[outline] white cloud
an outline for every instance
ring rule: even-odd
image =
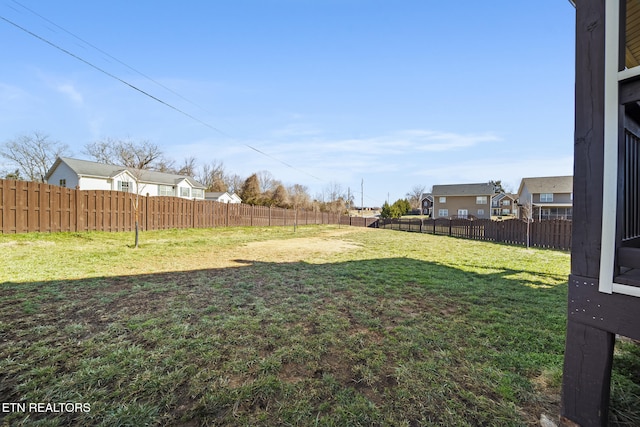
[[[379,136],[331,140],[316,136],[312,139],[305,141],[303,145],[305,151],[317,149],[324,152],[341,153],[361,153],[383,155],[402,155],[413,154],[417,151],[427,151],[440,152],[472,147],[487,142],[499,142],[500,138],[491,133],[477,134],[464,134],[426,130],[406,130]],[[281,143],[277,146],[279,151],[290,151],[292,146],[300,146],[301,141],[297,139],[294,141]]]
[[[517,191],[522,178],[531,177],[556,176],[573,175],[573,155],[555,156],[551,155],[548,157],[531,157],[524,159],[512,159],[501,157],[476,158],[472,160],[454,161],[449,162],[445,165],[427,168],[412,175],[421,177],[428,185],[439,184],[449,184],[486,182],[490,180],[501,180],[510,190]]]
[[[3,103],[8,102],[14,103],[15,102],[21,101],[29,97],[28,93],[18,87],[0,83],[0,99]]]
[[[461,134],[449,132],[427,131],[407,131],[406,134],[417,146],[416,148],[421,151],[432,151],[437,152],[455,150],[475,146],[481,143],[490,142],[498,142],[501,140],[495,135],[490,133],[478,134]]]
[[[272,131],[271,134],[274,138],[299,137],[307,137],[319,135],[321,133],[320,129],[314,126],[299,123],[297,124],[291,124],[279,129]]]
[[[84,100],[82,95],[73,85],[68,83],[67,83],[57,85],[56,90],[61,93],[68,97],[72,102],[79,106],[83,105]]]

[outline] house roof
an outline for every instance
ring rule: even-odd
[[[495,188],[493,184],[487,183],[476,183],[472,184],[464,184],[442,185],[434,185],[432,191],[433,196],[468,196],[491,195],[495,194]]]
[[[493,200],[501,201],[503,198],[508,198],[514,200],[517,198],[517,195],[511,193],[507,193],[501,192],[502,193],[497,193],[493,198]]]
[[[135,169],[122,166],[105,164],[96,162],[65,157],[59,157],[47,173],[44,179],[48,179],[60,163],[64,163],[79,176],[95,177],[102,178],[111,178],[125,171],[125,170],[135,175],[138,171]],[[151,183],[169,185],[175,185],[184,180],[188,182],[193,188],[198,188],[205,189],[206,187],[191,177],[180,175],[147,170],[142,170],[140,173],[140,180],[147,183]]]
[[[208,198],[217,198],[225,194],[227,194],[230,196],[227,192],[205,192],[205,197]]]
[[[521,194],[525,184],[530,194],[549,193],[573,193],[573,176],[556,176],[552,177],[542,177],[522,178],[518,193]]]

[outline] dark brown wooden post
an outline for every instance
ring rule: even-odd
[[[607,426],[611,371],[613,357],[614,339],[614,334],[577,322],[569,321],[567,327],[567,334],[566,347],[568,351],[565,356],[562,401],[562,416],[584,427],[591,426]]]
[[[603,158],[604,144],[604,92],[605,0],[584,0],[578,2],[576,12],[576,72],[574,158],[574,184],[571,277],[599,278],[601,235]],[[570,313],[568,317],[562,395],[562,416],[564,421],[569,420],[582,426],[603,426],[607,424],[609,394],[614,337],[611,332],[587,324]],[[583,288],[573,285],[570,280],[569,301],[580,299]]]

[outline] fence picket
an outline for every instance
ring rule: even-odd
[[[205,200],[193,200],[164,196],[151,197],[111,190],[77,190],[41,183],[10,180],[0,180],[0,234],[10,234],[32,232],[92,231],[133,231],[135,227],[135,201],[138,196],[139,225],[144,230],[153,230],[175,228],[241,226],[293,226],[295,222],[309,224],[355,224],[366,227],[377,227],[377,218],[362,218],[354,223],[346,216],[314,211],[312,217],[308,211],[239,204],[228,204]]]
[[[404,219],[388,218],[379,220],[378,227],[404,231],[419,231],[425,233],[437,235],[443,235],[462,238],[500,242],[511,244],[526,245],[527,239],[527,222],[519,220],[495,221],[487,219],[474,220],[457,218],[453,219],[444,218],[416,220],[412,219]],[[569,250],[571,246],[572,221],[568,220],[545,220],[530,223],[530,245],[536,247]],[[416,226],[418,220],[420,227]]]

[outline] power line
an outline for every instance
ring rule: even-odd
[[[220,134],[232,139],[236,139],[221,130],[198,118],[172,105],[134,85],[79,56],[18,24],[5,17],[0,15],[0,19],[41,41],[83,63],[113,79],[118,81],[132,89],[187,117]],[[323,181],[322,179],[311,174],[277,158],[257,148],[243,142],[244,146],[287,167],[309,176],[319,181]]]
[[[168,91],[185,101],[199,108],[208,113],[212,114],[212,113],[200,105],[194,102],[177,92],[166,86],[140,71],[124,62],[86,40],[80,37],[50,20],[44,16],[24,5],[17,0],[13,0],[13,2],[33,14],[50,24],[99,52],[148,80]]]

